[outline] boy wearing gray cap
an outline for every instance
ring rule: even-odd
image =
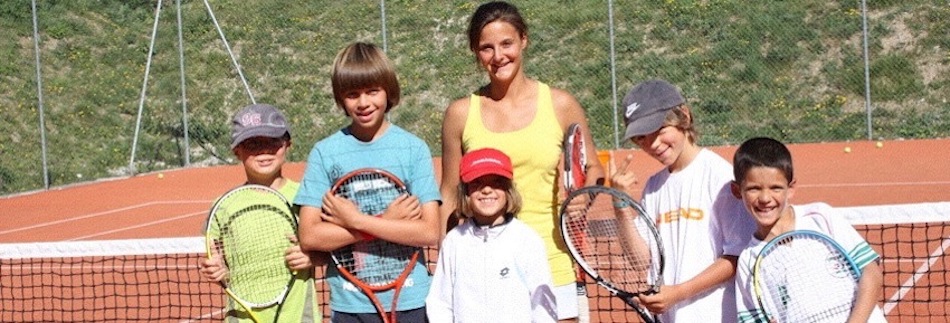
[[[638,302],[665,322],[736,322],[735,292],[732,278],[735,274],[737,258],[754,231],[755,225],[746,214],[741,201],[731,195],[730,184],[733,179],[731,166],[724,158],[697,145],[698,137],[693,116],[684,98],[674,86],[663,80],[649,80],[635,86],[624,98],[625,140],[629,140],[666,167],[650,177],[644,188],[641,202],[647,214],[655,218],[666,255],[666,264],[663,275],[665,284],[657,294],[638,296]],[[637,178],[628,167],[632,159],[628,157],[611,177],[611,185],[630,194],[634,191]]]
[[[299,188],[299,183],[284,177],[281,170],[291,145],[290,128],[284,115],[273,106],[264,104],[255,104],[244,107],[233,116],[231,126],[231,147],[235,156],[243,166],[246,176],[246,184],[257,184],[267,186],[276,190],[289,200],[293,200]],[[314,264],[323,260],[316,254],[303,252],[296,244],[285,251],[285,259],[287,266],[296,272],[295,280],[281,305],[252,309],[256,318],[272,323],[275,317],[279,317],[279,322],[321,322],[322,318],[312,273]],[[228,272],[220,255],[200,262],[200,271],[206,279],[214,281],[227,280]],[[225,322],[251,322],[252,318],[242,306],[237,306],[229,300]],[[291,235],[288,239],[296,243],[297,238]]]

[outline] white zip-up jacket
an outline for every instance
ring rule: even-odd
[[[552,287],[552,281],[543,242],[539,235],[518,219],[512,219],[504,224],[492,227],[478,227],[472,219],[466,221],[448,233],[442,244],[437,265],[426,302],[426,308],[429,321],[434,323],[463,322],[479,323],[488,322],[557,322],[556,305]]]

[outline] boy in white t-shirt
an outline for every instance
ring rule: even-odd
[[[647,214],[656,221],[665,252],[664,283],[656,294],[637,296],[636,301],[664,322],[734,322],[736,316],[733,277],[738,256],[755,227],[753,221],[746,215],[741,202],[731,194],[732,168],[728,161],[713,152],[698,145],[698,136],[695,118],[682,95],[672,84],[662,80],[649,80],[636,85],[624,98],[626,131],[624,136],[665,167],[650,177],[644,187],[641,202]],[[628,157],[611,177],[611,185],[630,194],[636,189],[637,177],[627,168],[631,161]]]
[[[738,318],[739,322],[766,322],[766,317],[758,308],[752,284],[752,270],[756,257],[766,243],[781,234],[794,230],[812,230],[828,234],[843,247],[862,270],[855,301],[847,322],[886,322],[883,313],[876,303],[882,292],[882,271],[878,264],[879,256],[847,221],[825,203],[817,203],[802,205],[791,205],[788,200],[794,195],[795,183],[791,154],[784,144],[771,138],[753,138],[743,143],[736,152],[733,160],[735,181],[731,186],[733,194],[742,199],[748,212],[758,225],[756,231],[739,257],[735,282],[736,286]],[[816,300],[821,298],[820,292],[816,292]]]

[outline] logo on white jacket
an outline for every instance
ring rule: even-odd
[[[504,279],[508,278],[509,271],[510,271],[508,267],[505,267],[501,269],[499,273],[499,277],[500,279]]]

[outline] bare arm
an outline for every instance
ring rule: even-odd
[[[583,108],[571,94],[559,89],[552,89],[552,95],[558,120],[563,131],[566,132],[570,124],[577,123],[581,126],[581,130],[585,137],[587,162],[587,178],[584,186],[588,186],[603,183],[605,176],[605,171],[598,158],[596,144],[593,139],[585,113]]]
[[[646,290],[650,287],[647,286],[649,274],[653,261],[648,243],[640,233],[636,225],[637,217],[641,215],[633,209],[624,205],[627,201],[622,201],[614,200],[615,210],[615,216],[617,220],[618,227],[618,237],[627,262],[631,265],[632,271],[625,274],[632,275],[632,281],[638,283],[638,290]]]
[[[736,270],[737,256],[721,256],[699,274],[692,278],[680,284],[674,285],[665,285],[660,288],[660,292],[652,295],[642,295],[638,297],[640,301],[649,311],[656,313],[663,313],[675,304],[693,296],[702,293],[715,286],[728,280],[734,276]]]
[[[354,203],[348,199],[331,194],[326,194],[322,202],[327,213],[321,214],[322,220],[355,232],[360,236],[364,233],[384,240],[400,244],[419,247],[436,245],[441,237],[438,220],[438,202],[432,201],[422,204],[419,211],[400,206],[400,204],[416,202],[416,198],[408,195],[403,195],[393,201],[381,216],[372,216],[361,213]]]
[[[858,286],[858,292],[848,322],[867,322],[881,294],[883,279],[882,271],[877,262],[872,262],[863,268],[861,277]]]
[[[300,245],[303,250],[329,252],[350,244],[360,241],[362,238],[358,232],[346,229],[335,224],[323,221],[321,216],[323,212],[319,208],[304,205],[300,208],[298,233]]]
[[[441,164],[442,174],[440,190],[443,202],[439,212],[440,218],[440,233],[444,236],[452,226],[448,224],[455,220],[454,214],[458,206],[457,199],[459,181],[459,168],[462,155],[462,135],[468,109],[468,101],[466,97],[452,103],[447,109],[445,113],[442,128],[442,153]]]

